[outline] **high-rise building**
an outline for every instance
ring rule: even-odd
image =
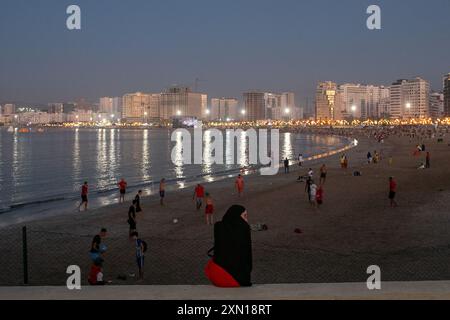
[[[341,118],[339,104],[338,90],[336,82],[326,81],[328,82],[320,82],[316,89],[316,120],[337,120]]]
[[[367,111],[368,97],[367,86],[359,84],[343,84],[339,86],[338,94],[340,95],[340,104],[335,109],[335,120],[345,119],[348,118],[365,119],[367,116]]]
[[[437,92],[432,92],[430,95],[430,116],[434,119],[442,117],[444,114],[444,94]]]
[[[118,97],[101,97],[99,101],[99,112],[102,113],[117,115],[121,115],[122,113],[122,98]]]
[[[450,117],[450,73],[444,77],[443,84],[444,104],[444,116],[449,117]]]
[[[104,113],[112,114],[114,113],[113,108],[113,98],[109,97],[101,97],[99,101],[99,112]]]
[[[377,118],[386,119],[390,118],[390,91],[389,87],[387,87],[381,86],[379,90],[379,95],[378,97],[379,99],[377,111]]]
[[[238,100],[234,98],[212,98],[211,101],[210,113],[208,118],[211,120],[219,120],[223,121],[228,119],[233,120],[239,119]]]
[[[276,95],[275,101],[277,105],[271,108],[271,119],[276,120],[284,120],[299,119],[303,118],[303,113],[301,109],[296,106],[295,99],[295,94],[292,92],[285,92],[280,95]]]
[[[59,114],[65,113],[64,112],[64,104],[62,103],[49,103],[48,106],[48,113]]]
[[[4,104],[2,108],[2,115],[11,115],[15,114],[16,108],[15,104]]]
[[[268,118],[268,108],[267,103],[269,99],[267,93],[261,92],[245,92],[243,95],[244,100],[244,104],[245,120],[251,121],[264,120]]]
[[[390,114],[392,118],[397,119],[420,118],[425,118],[430,116],[430,84],[424,79],[418,77],[409,81],[404,79],[394,82],[390,87]]]
[[[80,98],[75,101],[76,106],[76,109],[81,110],[87,111],[92,110],[94,110],[93,105],[91,103],[87,102],[85,98]]]
[[[154,120],[160,118],[159,111],[159,102],[160,94],[149,94],[138,92],[135,93],[125,94],[122,99],[122,118],[127,121],[132,122],[132,121],[139,122],[146,122],[150,120]]]
[[[207,118],[207,95],[205,94],[193,92],[188,87],[172,87],[160,94],[160,102],[159,106],[160,114],[160,118],[165,119],[172,119],[178,117],[190,117],[199,119],[203,119]]]
[[[64,103],[63,106],[63,111],[65,114],[69,114],[75,111],[76,107],[76,104],[72,102],[67,102],[69,103]]]
[[[388,112],[389,104],[389,88],[385,88],[384,86],[369,85],[353,84],[344,84],[339,86],[339,110],[341,111],[336,114],[336,119],[345,119],[354,118],[363,120],[380,118],[384,113]]]

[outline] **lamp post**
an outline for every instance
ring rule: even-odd
[[[246,112],[246,110],[244,109],[241,110],[242,120],[245,120]]]
[[[146,122],[147,124],[147,119],[148,113],[146,110],[144,113],[144,120],[143,118],[145,124]]]
[[[284,111],[285,116],[286,120],[289,120],[290,112],[291,111],[290,108],[285,108]]]
[[[406,110],[409,117],[411,120],[411,107],[412,107],[410,102],[407,102],[405,105]]]
[[[355,115],[357,110],[357,106],[356,105],[352,105],[351,107],[352,115],[352,120],[356,119],[355,118]]]

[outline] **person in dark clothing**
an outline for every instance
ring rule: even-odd
[[[132,204],[129,209],[128,214],[129,233],[130,237],[131,237],[132,233],[136,231],[136,204],[137,204],[136,200],[133,200]]]
[[[142,212],[141,204],[140,201],[142,193],[142,189],[141,191],[140,189],[135,197],[136,207],[136,213]]]
[[[427,169],[431,168],[430,159],[431,159],[430,152],[427,152],[426,155],[426,167]]]
[[[284,169],[285,173],[289,173],[289,161],[287,157],[284,161]]]
[[[106,228],[102,228],[99,234],[95,235],[91,243],[90,256],[92,261],[95,262],[99,262],[97,261],[103,262],[102,254],[106,251],[107,247],[103,244],[102,243],[102,239],[106,237],[107,235],[107,230]]]
[[[208,278],[215,286],[222,287],[242,287],[251,286],[252,258],[252,251],[251,232],[247,217],[247,211],[243,206],[237,205],[233,205],[228,209],[221,222],[217,222],[214,227],[214,256],[208,263],[206,267],[205,272]]]

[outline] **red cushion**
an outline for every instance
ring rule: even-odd
[[[210,259],[207,264],[205,268],[205,273],[207,277],[211,282],[215,286],[223,288],[227,288],[240,287],[240,284],[226,271],[221,267],[214,262],[213,259]]]

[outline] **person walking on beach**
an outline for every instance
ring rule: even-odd
[[[288,158],[285,158],[284,163],[284,171],[285,173],[289,173],[289,162]]]
[[[165,180],[163,177],[160,181],[159,188],[160,201],[160,205],[162,206],[164,205],[165,189]]]
[[[222,220],[214,225],[214,248],[210,250],[214,252],[213,256],[208,262],[205,268],[205,273],[210,282],[217,287],[229,288],[232,287],[248,287],[252,285],[251,281],[252,263],[252,245],[250,225],[248,223],[248,215],[247,211],[243,206],[237,205],[233,205],[226,212]]]
[[[135,241],[136,259],[137,264],[139,273],[139,281],[143,280],[144,276],[144,261],[146,248],[145,247],[145,242],[140,239],[138,235],[138,232],[134,231],[132,235],[132,239]]]
[[[320,169],[320,182],[319,182],[321,185],[325,184],[327,175],[327,168],[325,164],[323,164]]]
[[[373,161],[375,164],[379,162],[380,158],[379,154],[375,149],[374,154]]]
[[[341,168],[343,169],[345,168],[345,164],[346,158],[345,154],[341,156],[340,161]]]
[[[119,190],[119,203],[123,203],[125,201],[125,197],[126,191],[127,183],[122,177],[118,184]]]
[[[199,211],[203,203],[204,194],[205,192],[204,188],[201,184],[197,184],[194,191],[193,198],[196,202],[196,209]]]
[[[367,159],[369,165],[372,161],[372,156],[370,152],[370,150],[367,154]]]
[[[308,176],[311,180],[313,178],[314,174],[314,172],[312,168],[309,168],[308,172]]]
[[[323,203],[324,194],[323,185],[322,187],[321,183],[317,189],[316,194],[316,199],[317,207],[320,208],[320,207]]]
[[[142,212],[141,202],[142,190],[139,190],[135,197],[134,202],[135,200],[136,213]]]
[[[235,186],[237,190],[239,198],[240,197],[241,197],[243,193],[244,189],[244,180],[241,174],[240,173],[235,181]]]
[[[397,183],[393,177],[390,177],[389,180],[389,192],[390,206],[393,207],[397,207],[398,205],[396,201],[395,200],[397,189]]]
[[[81,210],[80,208],[84,205],[84,211],[86,211],[88,206],[88,183],[89,182],[85,181],[81,188],[81,202],[78,208],[79,213]]]
[[[425,166],[428,170],[431,166],[430,161],[431,159],[430,152],[427,151],[426,156],[426,164]]]
[[[206,223],[208,225],[213,225],[214,223],[214,209],[213,200],[210,194],[207,191],[205,201],[206,205],[205,209]]]
[[[133,233],[135,232],[137,228],[136,223],[136,200],[134,200],[133,199],[132,204],[129,208],[128,215],[129,233],[129,237],[131,238]]]
[[[303,155],[301,154],[299,154],[298,159],[299,166],[301,167],[303,166],[304,158],[303,160]]]
[[[309,195],[309,200],[312,207],[315,208],[316,206],[316,200],[317,190],[317,186],[312,179],[311,181]]]
[[[307,193],[308,197],[308,201],[311,201],[310,194],[311,196],[311,186],[313,181],[311,177],[309,176],[308,175],[305,185],[305,193]]]
[[[344,169],[347,169],[348,167],[348,159],[346,155],[344,153]]]

